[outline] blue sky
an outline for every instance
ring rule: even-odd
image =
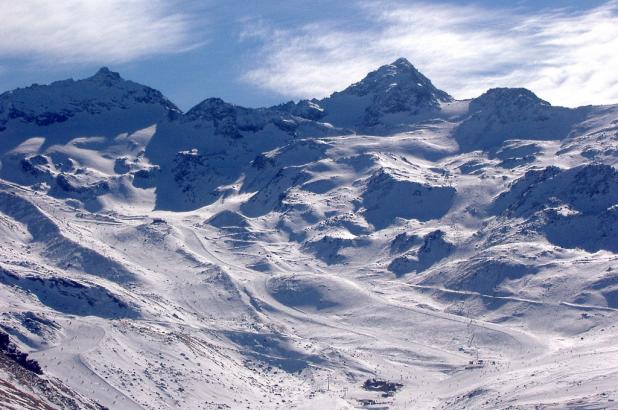
[[[87,77],[103,64],[131,79],[159,89],[182,108],[187,109],[205,98],[216,96],[240,105],[261,106],[307,97],[323,97],[360,79],[369,71],[402,56],[408,58],[438,86],[458,98],[474,97],[492,86],[525,86],[554,104],[572,106],[596,103],[618,103],[618,9],[618,1],[583,0],[573,1],[542,0],[530,1],[456,1],[350,0],[346,1],[304,0],[279,1],[143,0],[66,0],[59,2],[44,0],[0,0],[0,90],[6,90],[35,83],[46,83],[57,79]]]

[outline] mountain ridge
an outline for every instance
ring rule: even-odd
[[[314,105],[313,110],[319,111],[319,104],[329,100],[340,94],[353,94],[364,95],[377,92],[387,94],[398,87],[405,86],[411,86],[416,91],[424,87],[429,90],[428,98],[444,103],[457,101],[444,91],[438,89],[406,59],[402,57],[389,64],[386,64],[371,72],[363,79],[321,100],[313,99],[286,102],[275,106],[251,108],[224,101],[217,97],[208,97],[183,112],[175,105],[158,91],[146,86],[125,79],[117,72],[112,71],[107,67],[102,67],[93,75],[80,80],[71,79],[56,81],[47,85],[33,84],[29,86],[3,92],[0,96],[6,99],[28,91],[43,90],[48,87],[73,86],[88,82],[100,83],[108,88],[118,84],[135,85],[152,90],[161,101],[169,105],[170,110],[179,112],[185,115],[195,110],[201,105],[211,100],[219,100],[229,106],[249,110],[280,110],[291,113],[299,108]],[[515,98],[523,92],[542,102],[546,105],[552,105],[540,99],[529,90],[522,88],[496,88],[488,91],[501,91],[504,98],[511,96]],[[461,101],[473,101],[485,96],[487,92],[479,97]],[[302,118],[313,119],[310,114]],[[410,88],[404,91],[410,92]],[[392,107],[393,111],[398,107]],[[6,108],[1,112],[7,112]]]

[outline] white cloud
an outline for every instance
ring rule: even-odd
[[[282,30],[260,23],[254,30],[249,26],[245,28],[244,38],[252,35],[263,42],[255,65],[244,74],[243,80],[259,87],[294,98],[325,96],[362,78],[367,72],[400,56],[406,57],[438,85],[458,98],[474,97],[493,86],[523,86],[531,89],[554,104],[573,106],[587,104],[618,103],[618,30],[618,1],[611,1],[600,7],[585,11],[546,11],[536,15],[528,15],[509,10],[490,10],[472,6],[438,5],[417,2],[413,3],[375,2],[360,4],[365,16],[365,28],[339,29],[330,22],[319,22],[291,30]]]
[[[0,0],[0,54],[6,57],[20,58],[49,64],[76,63],[124,62],[151,55],[182,51],[192,46],[189,35],[191,21],[188,15],[174,12],[174,1],[150,0]]]

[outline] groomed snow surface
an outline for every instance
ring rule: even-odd
[[[210,98],[184,114],[155,90],[130,82],[104,68],[89,79],[29,87],[0,95],[0,331],[9,335],[12,345],[40,363],[44,374],[37,375],[16,364],[5,351],[0,351],[0,408],[221,409],[538,409],[618,409],[618,171],[618,106],[555,108],[525,89],[495,89],[472,101],[457,101],[436,87],[403,58],[368,75],[366,79],[328,98],[259,109],[243,108]]]

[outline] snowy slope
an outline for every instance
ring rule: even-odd
[[[27,390],[30,406],[69,407],[56,401],[59,393],[84,406],[130,409],[312,408],[610,408],[618,406],[618,353],[615,348],[618,301],[618,173],[618,106],[556,108],[525,89],[493,89],[470,101],[457,101],[436,87],[405,59],[399,59],[327,98],[251,110],[210,97],[183,114],[160,93],[103,68],[93,77],[16,90],[0,95],[0,327],[17,347],[41,364],[44,382],[29,387],[33,375],[9,362],[0,366],[0,396]]]

